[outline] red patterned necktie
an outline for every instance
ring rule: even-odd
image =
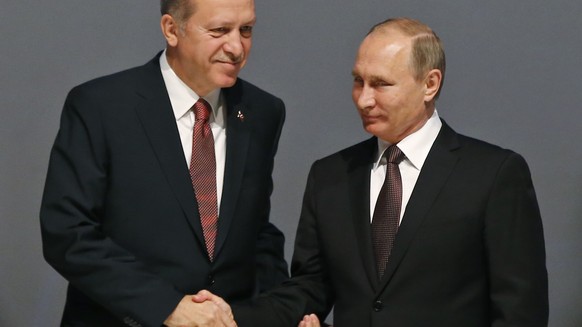
[[[375,208],[372,223],[372,241],[379,279],[382,279],[394,242],[399,224],[402,199],[402,185],[400,171],[398,165],[405,157],[401,151],[396,145],[392,145],[385,151],[384,155],[387,161],[386,176],[385,180],[378,197]]]
[[[190,174],[197,202],[204,237],[209,257],[212,262],[214,258],[214,251],[217,232],[218,216],[217,198],[216,177],[216,162],[214,145],[214,141],[211,128],[208,122],[211,110],[210,104],[201,98],[194,104],[193,109],[195,113],[195,121],[193,135],[192,154],[190,166]]]

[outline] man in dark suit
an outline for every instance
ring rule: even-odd
[[[445,74],[444,50],[438,36],[427,26],[413,19],[389,19],[375,26],[361,44],[353,70],[353,98],[366,130],[375,137],[314,162],[309,175],[293,255],[291,280],[247,306],[232,306],[238,326],[295,326],[305,313],[316,313],[303,318],[299,326],[317,326],[333,306],[335,327],[378,326],[414,327],[423,326],[524,326],[546,326],[548,318],[548,294],[544,242],[541,219],[528,166],[521,156],[509,150],[458,134],[439,118],[435,105]]]
[[[52,151],[40,215],[44,253],[47,261],[69,281],[62,326],[205,326],[213,320],[219,321],[211,326],[234,326],[229,308],[209,302],[195,303],[191,297],[205,288],[230,301],[245,300],[287,278],[287,268],[283,254],[284,235],[269,222],[272,167],[285,114],[283,101],[236,77],[248,58],[255,19],[253,0],[191,0],[186,1],[161,1],[161,28],[167,43],[166,50],[145,65],[88,82],[73,89],[65,101],[60,128]],[[196,144],[210,145],[200,149]]]

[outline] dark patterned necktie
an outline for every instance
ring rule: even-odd
[[[398,228],[402,201],[402,184],[400,172],[398,165],[405,157],[401,151],[396,145],[392,145],[385,151],[384,155],[387,161],[386,177],[378,197],[375,208],[372,223],[372,241],[378,274],[379,278],[382,278],[392,249]]]
[[[210,260],[213,262],[218,220],[217,194],[216,181],[216,163],[213,134],[208,120],[211,110],[210,104],[201,98],[194,104],[193,109],[195,113],[195,121],[193,135],[192,155],[190,166],[190,174],[197,202],[204,237],[206,246]]]

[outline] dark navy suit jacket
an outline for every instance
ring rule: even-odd
[[[235,307],[234,312],[239,326],[296,326],[302,315],[314,312],[324,317],[334,304],[334,327],[373,326],[417,327],[422,326],[441,327],[460,326],[482,327],[489,326],[548,326],[548,290],[542,222],[528,166],[521,155],[456,133],[445,122],[427,157],[405,211],[383,279],[377,277],[371,241],[369,191],[370,170],[377,150],[377,140],[372,138],[314,163],[309,175],[296,240],[292,266],[292,279],[282,287],[271,292],[250,305]]]
[[[284,105],[281,100],[240,79],[232,87],[223,89],[227,106],[227,137],[225,174],[214,263],[209,261],[200,224],[196,202],[171,105],[161,73],[158,55],[146,65],[94,80],[74,88],[68,95],[63,111],[60,128],[51,155],[40,215],[45,259],[70,282],[62,324],[68,326],[160,326],[184,295],[207,289],[231,302],[251,298],[257,291],[277,284],[287,277],[287,268],[283,255],[283,234],[269,223],[273,163],[285,115]]]

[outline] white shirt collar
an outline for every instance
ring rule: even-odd
[[[187,114],[200,97],[178,77],[168,63],[166,55],[166,50],[164,50],[160,57],[159,61],[162,74],[171,103],[175,118],[177,120]],[[220,94],[221,89],[215,89],[207,95],[203,97],[212,107],[213,114],[209,121],[214,121],[222,119],[217,110],[220,108]]]
[[[406,137],[398,143],[399,149],[405,154],[406,158],[417,170],[421,170],[424,163],[433,144],[437,137],[442,125],[436,109],[435,109],[432,115],[420,129]],[[381,163],[382,156],[384,152],[391,144],[388,142],[378,138],[378,149],[373,168],[376,169]]]

